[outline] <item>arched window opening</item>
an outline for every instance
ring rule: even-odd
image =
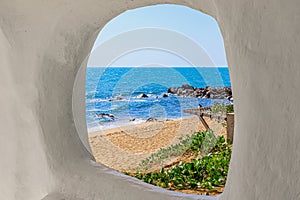
[[[226,181],[231,153],[231,143],[233,139],[233,100],[229,74],[222,37],[217,22],[211,17],[198,11],[183,6],[171,5],[161,5],[141,8],[124,12],[109,22],[100,33],[93,47],[88,63],[86,78],[86,115],[90,146],[96,161],[118,171],[138,178],[148,183],[172,190],[195,194],[214,195],[220,194],[224,189]]]

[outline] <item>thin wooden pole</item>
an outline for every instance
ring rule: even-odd
[[[204,111],[210,110],[210,107],[204,107],[206,108],[190,109],[185,109],[184,112],[192,114],[197,115],[199,119],[204,126],[206,130],[209,130],[210,129],[208,125],[204,119],[203,116],[206,116],[211,117],[211,115],[207,113],[203,112]]]
[[[209,130],[210,129],[208,125],[204,119],[203,118],[202,114],[199,114],[198,116],[200,120],[206,129],[207,130]]]

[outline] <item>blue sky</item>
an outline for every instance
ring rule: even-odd
[[[135,29],[152,28],[168,29],[184,35],[195,42],[204,49],[216,66],[227,66],[227,64],[222,36],[218,25],[215,19],[205,14],[187,7],[175,5],[158,5],[154,6],[145,7],[127,11],[118,16],[109,22],[100,32],[98,37],[95,42],[93,50],[100,46],[106,41],[113,40],[116,36]],[[173,54],[152,50],[142,50],[137,52],[129,53],[119,59],[113,64],[119,66],[123,66],[140,65],[152,63],[163,63],[160,65],[185,66],[189,65],[188,63],[179,57],[175,58]],[[108,47],[105,51],[113,51],[117,44],[115,44]],[[174,41],[174,43],[180,43],[180,41]],[[193,52],[194,48],[188,51]],[[96,56],[101,58],[101,54]]]

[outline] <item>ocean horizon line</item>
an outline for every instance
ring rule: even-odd
[[[228,66],[87,66],[87,68],[228,68]]]

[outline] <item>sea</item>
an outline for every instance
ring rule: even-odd
[[[231,87],[229,72],[227,67],[105,67],[88,67],[86,73],[86,119],[88,132],[92,132],[102,130],[133,124],[137,124],[145,122],[149,118],[154,118],[162,120],[171,119],[177,119],[190,116],[182,111],[187,108],[197,108],[199,103],[204,107],[210,106],[217,102],[228,104],[232,103],[231,101],[222,99],[215,99],[180,97],[167,93],[169,87],[179,87],[184,84],[188,84],[194,87],[201,88],[208,86],[217,87]],[[140,98],[141,93],[147,95],[147,98]],[[112,114],[114,118],[104,115],[98,114]]]

